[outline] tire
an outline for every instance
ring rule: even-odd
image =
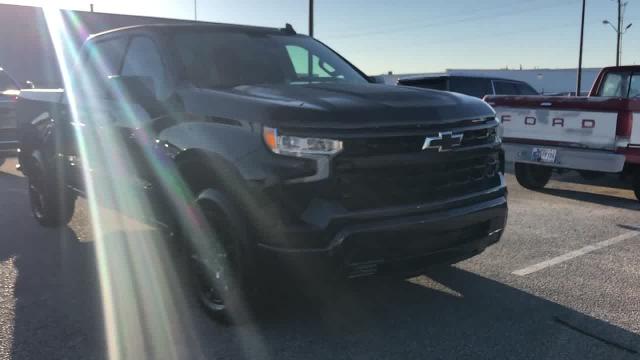
[[[230,207],[229,203],[222,199],[228,199],[224,194],[214,189],[209,188],[199,191],[195,196],[195,204],[206,224],[199,228],[209,228],[199,244],[197,239],[191,238],[189,242],[189,249],[191,268],[194,279],[195,292],[198,300],[207,314],[217,321],[228,324],[247,323],[251,317],[254,308],[257,291],[256,283],[253,276],[249,253],[248,242],[249,235],[246,221],[236,209]],[[185,235],[190,236],[188,230]]]
[[[551,176],[553,168],[544,166],[531,164],[519,163],[515,163],[515,172],[516,178],[519,184],[524,187],[531,190],[538,190],[544,188]]]
[[[41,163],[36,160],[28,176],[28,189],[32,213],[37,222],[42,226],[55,228],[67,225],[73,216],[75,205],[76,196],[52,177],[48,176]]]
[[[632,186],[636,197],[640,202],[640,168],[636,168],[632,178]]]

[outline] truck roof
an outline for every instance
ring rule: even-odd
[[[265,27],[245,25],[221,23],[210,23],[192,22],[194,23],[176,24],[167,24],[163,23],[127,26],[109,30],[95,34],[90,35],[89,39],[110,35],[114,33],[118,33],[143,29],[160,32],[171,29],[172,30],[210,30],[214,29],[219,30],[225,30],[266,33],[284,33],[295,34],[295,32],[290,25],[283,29],[270,27]]]
[[[439,75],[423,75],[406,77],[398,79],[398,81],[418,81],[431,79],[450,78],[476,78],[483,79],[498,80],[514,82],[525,83],[524,81],[498,77],[489,76],[485,75],[469,74],[443,74]]]
[[[636,71],[640,72],[640,65],[626,65],[624,66],[615,66],[605,67],[601,70],[604,72],[605,71]]]

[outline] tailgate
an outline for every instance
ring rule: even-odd
[[[608,150],[616,150],[616,134],[619,104],[601,98],[567,97],[532,97],[528,100],[523,97],[511,99],[498,97],[490,97],[486,100],[493,106],[503,126],[503,138],[505,142],[514,142],[588,148]]]

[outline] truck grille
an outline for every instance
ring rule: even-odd
[[[344,149],[342,155],[349,156],[372,155],[386,155],[417,152],[421,151],[426,137],[438,136],[438,132],[421,135],[399,136],[378,138],[350,139],[344,141]],[[463,133],[463,138],[461,144],[456,149],[468,147],[485,145],[494,143],[496,140],[496,127],[462,131],[453,133]]]
[[[498,174],[500,167],[499,153],[495,152],[490,154],[479,155],[458,160],[452,160],[438,163],[378,169],[350,169],[346,170],[335,169],[333,174],[334,182],[334,195],[343,206],[350,210],[417,204],[457,197],[500,185],[500,180]]]
[[[439,125],[424,129],[409,128],[379,129],[372,133],[359,132],[336,136],[343,141],[343,151],[332,159],[329,177],[319,181],[288,184],[285,189],[276,190],[276,196],[286,198],[282,204],[294,214],[306,211],[311,201],[317,198],[323,206],[338,205],[348,211],[357,211],[398,206],[408,206],[452,199],[500,186],[501,182],[499,173],[503,171],[503,158],[498,141],[496,129],[498,125],[494,118],[487,118],[481,123],[475,120],[457,122],[446,126]],[[440,152],[436,149],[421,150],[427,136],[437,136],[440,132],[463,133],[462,143],[449,151]]]

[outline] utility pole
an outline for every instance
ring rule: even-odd
[[[314,36],[314,0],[309,0],[309,36],[312,37]]]
[[[314,0],[309,0],[309,36],[313,38],[314,32]],[[313,77],[313,57],[310,51],[308,54],[308,73],[309,81],[311,81]]]
[[[197,0],[194,0],[194,20],[197,21]]]
[[[586,4],[586,0],[582,0],[582,5],[581,28],[580,35],[579,54],[579,58],[577,74],[577,79],[576,96],[580,96],[581,90],[581,86],[582,64],[583,53],[584,33],[585,14]]]
[[[616,39],[617,46],[616,47],[616,66],[620,66],[621,62],[622,46],[622,37],[632,25],[632,23],[627,24],[629,25],[624,26],[624,15],[626,7],[628,4],[628,2],[621,2],[624,0],[616,0],[618,8],[618,15],[617,26],[615,26],[608,20],[603,20],[603,24],[610,25],[616,34],[617,38]]]
[[[616,66],[620,66],[620,56],[621,38],[622,16],[622,0],[617,0],[618,6],[617,10],[618,10],[617,34],[617,43],[616,62]]]

